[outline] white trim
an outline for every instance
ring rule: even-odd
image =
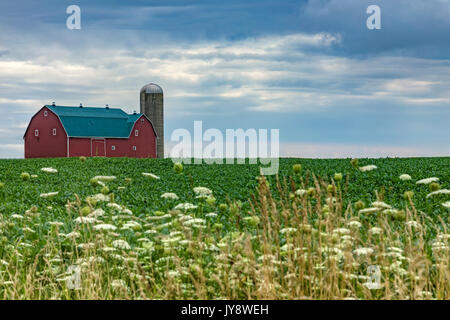
[[[53,128],[52,132],[54,137],[55,135],[56,137],[56,128]]]
[[[139,130],[137,129],[135,129],[135,136],[138,137],[139,135]]]
[[[39,137],[39,129],[35,129],[34,131],[34,135],[35,137]]]

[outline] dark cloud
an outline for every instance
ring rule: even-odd
[[[0,145],[17,151],[23,129],[10,127],[10,123],[23,124],[41,105],[53,102],[64,105],[101,106],[107,104],[132,112],[139,107],[138,90],[149,81],[161,84],[165,91],[166,136],[178,127],[191,128],[194,120],[204,120],[204,127],[227,128],[280,128],[282,141],[292,143],[365,145],[372,146],[408,146],[415,150],[427,147],[439,148],[447,145],[450,95],[447,85],[450,81],[448,1],[408,1],[404,0],[354,1],[347,0],[297,1],[107,1],[43,1],[23,5],[26,1],[0,2],[0,27],[5,31],[0,34],[0,112],[11,115],[12,119],[0,119]],[[65,8],[74,3],[82,7],[82,31],[68,31],[65,25]],[[383,30],[369,31],[365,26],[367,5],[377,3],[382,7]]]

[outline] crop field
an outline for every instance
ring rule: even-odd
[[[449,266],[450,158],[358,159],[318,160],[314,159],[280,159],[280,170],[277,176],[261,177],[258,165],[176,165],[169,159],[136,159],[72,158],[66,159],[0,160],[0,299],[449,299],[450,279]]]

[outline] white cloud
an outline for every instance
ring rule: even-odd
[[[0,144],[0,158],[23,158],[23,151],[24,149],[23,144]]]

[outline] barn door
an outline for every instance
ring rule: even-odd
[[[92,151],[92,156],[97,157],[105,157],[106,155],[106,149],[105,140],[103,139],[93,139],[92,142],[92,148],[91,153]]]

